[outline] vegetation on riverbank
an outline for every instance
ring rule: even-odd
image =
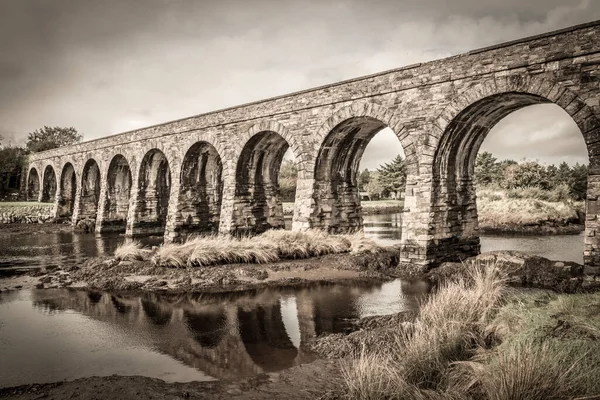
[[[249,263],[260,264],[271,263],[286,259],[303,259],[331,254],[350,253],[377,252],[381,249],[374,241],[365,238],[363,232],[346,235],[332,235],[319,230],[310,230],[302,232],[294,232],[283,230],[271,230],[257,236],[237,238],[228,236],[205,236],[191,237],[182,244],[170,243],[163,244],[155,251],[144,250],[138,242],[126,242],[116,249],[115,256],[118,260],[147,260],[160,267],[182,268],[224,264]]]
[[[477,190],[478,221],[480,230],[484,232],[509,231],[525,231],[540,232],[547,228],[558,227],[564,227],[583,224],[584,208],[584,201],[563,200],[556,192],[533,188],[513,189],[503,189],[496,187],[482,187]]]
[[[378,214],[393,213],[402,212],[404,204],[404,200],[376,200],[374,201],[361,201],[361,205],[363,214]],[[283,209],[284,215],[293,215],[294,209],[294,202],[283,202]]]
[[[478,264],[472,267],[468,274],[452,279],[441,285],[422,307],[419,315],[413,323],[402,323],[397,326],[395,337],[381,346],[365,346],[357,356],[343,365],[348,397],[359,399],[551,399],[572,399],[581,396],[600,395],[600,381],[590,378],[600,374],[600,355],[595,349],[600,338],[600,293],[571,295],[549,294],[545,292],[517,293],[508,291],[506,275],[499,266]]]

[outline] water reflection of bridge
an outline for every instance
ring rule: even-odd
[[[139,337],[141,343],[150,343],[153,348],[219,379],[234,378],[279,370],[310,361],[315,357],[305,348],[308,339],[322,333],[343,331],[349,326],[348,318],[361,317],[361,297],[380,289],[381,285],[356,287],[342,286],[308,288],[287,293],[270,290],[251,295],[169,295],[161,296],[152,294],[134,295],[120,295],[108,293],[64,290],[48,291],[34,291],[33,297],[35,305],[53,311],[74,310],[94,319],[116,325],[116,332]],[[410,295],[401,299],[409,307],[415,307],[415,299]]]

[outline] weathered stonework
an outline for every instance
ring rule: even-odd
[[[31,155],[26,179],[28,198],[40,199],[54,196],[57,216],[70,217],[76,223],[83,218],[95,219],[97,232],[117,225],[131,236],[163,232],[168,240],[193,231],[230,233],[257,232],[282,225],[282,211],[277,179],[282,156],[288,147],[293,151],[299,171],[292,230],[319,228],[338,233],[362,228],[362,220],[356,180],[360,158],[369,140],[382,127],[393,129],[405,151],[408,171],[402,237],[401,261],[431,265],[479,253],[476,199],[472,180],[476,153],[491,128],[509,113],[533,104],[554,103],[563,108],[580,127],[590,158],[585,247],[585,264],[600,267],[600,121],[600,21],[442,59],[187,118],[71,146]],[[89,168],[91,162],[98,166],[97,174]],[[58,184],[53,195],[51,178]]]

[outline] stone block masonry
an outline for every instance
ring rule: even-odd
[[[474,162],[478,149],[492,127],[509,113],[533,104],[553,103],[563,108],[579,126],[588,149],[590,160],[585,243],[585,263],[590,267],[600,266],[600,205],[600,21],[478,50],[440,60],[419,64],[204,114],[36,154],[30,155],[25,189],[30,199],[55,198],[55,217],[70,218],[75,224],[82,219],[94,219],[96,231],[121,230],[129,235],[162,234],[170,241],[193,232],[218,232],[226,234],[253,233],[284,226],[278,175],[283,155],[290,148],[295,158],[298,175],[292,230],[316,228],[334,232],[347,232],[362,228],[362,214],[357,183],[359,161],[370,139],[384,127],[392,128],[405,151],[408,172],[403,220],[401,262],[431,267],[445,261],[461,259],[479,252],[476,197],[473,185]]]

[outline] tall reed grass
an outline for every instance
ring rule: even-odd
[[[362,232],[349,235],[332,235],[319,230],[310,230],[302,232],[294,232],[283,230],[270,230],[258,236],[236,238],[228,236],[191,236],[182,244],[167,243],[159,247],[150,257],[146,250],[142,249],[138,242],[126,243],[119,247],[115,253],[115,257],[119,259],[133,259],[138,260],[150,258],[155,265],[164,267],[183,268],[223,264],[244,263],[270,263],[285,259],[302,259],[330,254],[376,252],[382,250],[372,240],[365,238]]]
[[[465,277],[448,282],[425,302],[411,329],[399,329],[394,341],[376,349],[364,349],[353,359],[343,362],[342,370],[347,386],[347,397],[354,399],[439,399],[525,400],[593,398],[600,395],[600,354],[600,294],[551,296],[541,295],[521,301],[522,295],[508,295],[505,276],[497,265],[474,265]]]

